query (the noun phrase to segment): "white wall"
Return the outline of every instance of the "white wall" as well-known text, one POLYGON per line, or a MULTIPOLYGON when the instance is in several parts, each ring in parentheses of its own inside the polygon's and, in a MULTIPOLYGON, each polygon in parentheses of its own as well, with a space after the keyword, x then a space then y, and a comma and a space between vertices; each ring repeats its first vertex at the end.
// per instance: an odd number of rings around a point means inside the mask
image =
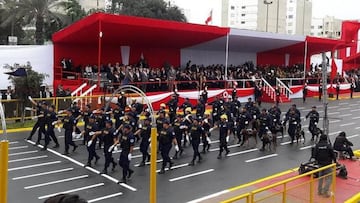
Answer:
MULTIPOLYGON (((191 60, 193 65, 194 64, 210 65, 215 64, 224 64, 225 66, 225 51, 212 51, 204 50, 186 49, 182 49, 181 52, 181 66, 185 66, 188 61, 191 60)), ((256 53, 236 52, 229 52, 228 63, 228 64, 239 65, 244 63, 247 61, 253 61, 255 65, 256 63, 256 53)))
POLYGON ((46 77, 44 83, 52 87, 53 81, 53 45, 45 45, 41 46, 0 46, 0 89, 6 89, 7 86, 11 85, 7 74, 4 74, 4 72, 9 72, 3 68, 6 63, 12 66, 16 63, 21 65, 25 65, 29 61, 35 71, 49 75, 49 77, 46 77))

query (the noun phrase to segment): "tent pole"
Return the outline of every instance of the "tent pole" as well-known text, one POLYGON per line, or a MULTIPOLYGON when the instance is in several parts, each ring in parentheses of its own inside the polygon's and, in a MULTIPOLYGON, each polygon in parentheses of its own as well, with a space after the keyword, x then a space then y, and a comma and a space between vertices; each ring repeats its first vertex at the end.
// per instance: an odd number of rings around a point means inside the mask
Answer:
MULTIPOLYGON (((225 78, 223 79, 227 80, 228 78, 228 64, 229 48, 229 33, 227 34, 226 43, 225 62, 225 78)), ((225 89, 227 86, 228 85, 225 85, 225 89)))
POLYGON ((306 73, 307 59, 308 45, 307 40, 305 40, 305 44, 304 55, 304 76, 303 74, 304 79, 304 83, 305 83, 306 77, 306 73))
POLYGON ((98 64, 97 62, 98 66, 98 75, 97 79, 98 79, 97 85, 100 90, 100 72, 101 60, 102 44, 102 24, 100 19, 99 21, 99 29, 98 44, 98 64))

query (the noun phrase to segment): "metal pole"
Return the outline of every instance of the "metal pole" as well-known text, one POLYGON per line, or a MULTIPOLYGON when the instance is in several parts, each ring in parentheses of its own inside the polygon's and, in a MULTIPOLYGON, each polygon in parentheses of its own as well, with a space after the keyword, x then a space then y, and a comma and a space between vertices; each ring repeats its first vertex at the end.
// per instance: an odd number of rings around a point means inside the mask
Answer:
POLYGON ((305 81, 306 77, 306 68, 307 62, 306 64, 307 60, 307 58, 308 44, 306 39, 305 41, 304 56, 304 76, 303 76, 305 81))
POLYGON ((100 74, 101 59, 102 45, 102 34, 103 36, 102 29, 101 20, 99 20, 99 29, 98 44, 98 75, 97 79, 98 79, 97 85, 99 89, 100 87, 100 78, 101 80, 100 76, 101 72, 100 74))
POLYGON ((277 13, 276 28, 276 33, 278 33, 278 32, 279 28, 278 30, 279 26, 279 1, 281 0, 277 0, 277 13))
POLYGON ((3 106, 1 102, 0 103, 0 114, 1 124, 3 131, 3 139, 0 143, 0 192, 0 203, 7 203, 7 195, 8 177, 8 155, 9 143, 7 139, 6 124, 5 119, 3 106))
POLYGON ((266 4, 267 9, 266 10, 266 32, 268 32, 268 10, 269 4, 266 4))
POLYGON ((226 39, 226 48, 225 52, 226 50, 225 55, 225 80, 229 79, 228 78, 228 64, 229 48, 229 34, 228 32, 226 39))
POLYGON ((323 124, 323 128, 324 134, 328 135, 329 131, 329 125, 327 109, 327 99, 328 101, 327 94, 327 63, 326 54, 324 51, 322 54, 322 73, 323 97, 324 115, 323 124))
POLYGON ((306 0, 302 0, 304 1, 303 8, 303 35, 305 35, 305 4, 306 0))
POLYGON ((156 203, 157 186, 157 182, 156 178, 157 174, 156 172, 157 164, 156 166, 157 156, 157 141, 156 143, 157 137, 157 129, 155 126, 155 124, 153 124, 153 126, 151 129, 151 149, 150 164, 150 187, 149 202, 152 203, 156 203))

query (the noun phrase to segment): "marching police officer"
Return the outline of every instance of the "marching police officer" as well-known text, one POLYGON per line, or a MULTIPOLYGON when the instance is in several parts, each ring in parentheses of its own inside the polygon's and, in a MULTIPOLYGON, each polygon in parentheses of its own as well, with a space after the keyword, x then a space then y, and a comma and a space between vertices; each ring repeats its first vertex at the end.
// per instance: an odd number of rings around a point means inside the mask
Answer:
POLYGON ((291 143, 292 145, 295 138, 296 129, 297 127, 300 123, 300 118, 298 114, 297 115, 294 109, 292 109, 286 117, 284 121, 284 123, 285 125, 288 120, 289 122, 288 133, 291 139, 291 143))
MULTIPOLYGON (((34 117, 38 117, 40 116, 44 113, 42 109, 42 103, 40 102, 35 102, 30 96, 28 97, 31 102, 35 107, 35 109, 30 110, 36 112, 36 116, 34 117)), ((37 129, 40 128, 40 122, 39 118, 33 127, 31 132, 27 140, 32 140, 32 137, 35 133, 37 129)), ((44 133, 45 135, 45 131, 43 131, 40 129, 39 129, 38 134, 38 141, 42 140, 41 139, 41 133, 44 133)))
POLYGON ((227 118, 228 119, 226 115, 221 115, 220 119, 221 119, 220 123, 218 124, 219 132, 220 149, 219 154, 217 158, 220 159, 221 159, 222 155, 222 153, 225 149, 225 155, 227 155, 230 151, 227 146, 227 144, 229 140, 229 135, 230 131, 229 126, 227 122, 227 118))
POLYGON ((307 114, 304 120, 307 120, 305 119, 310 118, 309 127, 309 131, 311 132, 312 136, 311 141, 313 141, 316 134, 317 137, 319 135, 317 134, 316 133, 317 125, 319 121, 319 114, 316 109, 316 106, 313 106, 311 111, 307 114))
POLYGON ((171 124, 173 122, 174 122, 176 116, 176 112, 178 107, 178 100, 175 94, 174 93, 171 97, 171 98, 167 103, 167 105, 169 109, 169 116, 171 124))
POLYGON ((178 151, 179 151, 178 143, 177 143, 176 139, 175 134, 172 128, 171 129, 169 124, 170 124, 168 120, 164 120, 163 125, 163 127, 159 134, 159 147, 161 152, 162 160, 163 158, 162 167, 159 173, 161 174, 165 173, 165 168, 168 162, 170 171, 173 164, 169 156, 169 153, 172 147, 172 144, 176 145, 175 146, 175 150, 178 151))
POLYGON ((74 153, 78 146, 73 142, 73 136, 75 136, 76 126, 76 120, 74 116, 72 114, 72 109, 67 109, 66 112, 67 115, 60 121, 63 123, 63 127, 65 130, 65 150, 63 154, 66 155, 70 154, 69 153, 69 149, 70 145, 73 146, 73 151, 74 153))
POLYGON ((241 146, 245 143, 245 139, 243 139, 242 138, 243 133, 246 129, 250 123, 252 119, 250 114, 248 113, 246 108, 244 107, 243 107, 241 112, 239 116, 237 118, 236 123, 237 121, 236 130, 236 134, 238 138, 238 145, 242 139, 242 143, 239 145, 241 146))
POLYGON ((112 112, 113 112, 113 116, 115 120, 115 128, 117 129, 121 126, 125 113, 124 108, 123 110, 120 103, 116 103, 116 107, 117 106, 112 112))
POLYGON ((91 162, 95 157, 95 164, 97 163, 100 158, 97 154, 95 149, 96 145, 96 132, 100 130, 99 129, 97 123, 95 122, 96 120, 96 116, 92 114, 91 114, 88 119, 89 119, 87 125, 86 125, 82 134, 84 137, 85 143, 87 146, 88 156, 88 160, 86 165, 85 166, 91 167, 91 162))
POLYGON ((196 108, 196 117, 203 117, 205 112, 205 106, 201 100, 199 99, 197 104, 195 108, 196 108))
POLYGON ((221 107, 218 97, 215 97, 214 101, 209 105, 212 105, 212 118, 214 123, 217 123, 220 119, 220 113, 219 115, 220 109, 220 105, 221 107))
POLYGON ((264 108, 261 113, 259 117, 259 122, 260 122, 258 135, 261 140, 262 140, 263 144, 262 149, 261 147, 260 151, 264 151, 265 150, 265 146, 267 142, 269 142, 268 138, 266 138, 264 137, 269 129, 271 125, 271 121, 270 117, 267 113, 267 110, 264 108))
POLYGON ((179 152, 176 151, 174 157, 172 158, 177 159, 178 157, 178 153, 181 156, 183 152, 183 148, 181 144, 181 143, 183 136, 185 127, 186 129, 187 127, 182 120, 182 116, 179 114, 178 114, 172 125, 173 127, 173 128, 177 142, 178 144, 179 142, 179 152))
POLYGON ((149 144, 150 144, 151 132, 151 127, 150 122, 151 124, 151 120, 150 118, 146 118, 144 121, 144 125, 142 127, 140 124, 139 128, 135 134, 139 134, 140 133, 141 140, 140 147, 140 151, 142 154, 142 161, 139 166, 145 166, 145 160, 150 161, 150 156, 148 152, 149 144))
POLYGON ((59 147, 59 144, 54 132, 54 126, 57 122, 58 119, 56 114, 54 111, 55 107, 52 105, 50 105, 48 109, 48 111, 46 111, 45 119, 47 128, 45 135, 45 144, 43 148, 41 150, 45 151, 50 141, 50 136, 55 143, 54 149, 59 147))
POLYGON ((205 135, 203 127, 202 128, 199 124, 200 121, 201 123, 201 118, 197 118, 193 120, 193 123, 190 129, 190 136, 192 141, 191 142, 194 154, 193 153, 193 158, 191 162, 188 164, 191 166, 193 166, 196 159, 198 156, 198 162, 201 162, 202 158, 199 152, 200 139, 205 135))
MULTIPOLYGON (((92 105, 89 104, 85 105, 85 110, 82 112, 81 113, 82 118, 83 116, 84 126, 87 126, 89 122, 89 118, 91 114, 92 116, 91 106, 92 105)), ((84 136, 83 143, 84 145, 87 140, 86 140, 84 136)))
POLYGON ((132 158, 132 153, 135 142, 135 138, 132 132, 131 127, 130 125, 124 125, 123 130, 122 128, 122 133, 119 138, 120 146, 122 150, 120 155, 119 164, 123 169, 123 173, 122 182, 126 183, 128 178, 130 178, 134 171, 130 168, 130 162, 132 158))
POLYGON ((202 122, 202 126, 204 130, 204 135, 202 136, 203 148, 202 153, 206 153, 204 152, 209 151, 210 146, 211 146, 210 142, 211 142, 210 138, 211 134, 210 130, 212 126, 212 121, 209 114, 205 113, 205 116, 202 122))

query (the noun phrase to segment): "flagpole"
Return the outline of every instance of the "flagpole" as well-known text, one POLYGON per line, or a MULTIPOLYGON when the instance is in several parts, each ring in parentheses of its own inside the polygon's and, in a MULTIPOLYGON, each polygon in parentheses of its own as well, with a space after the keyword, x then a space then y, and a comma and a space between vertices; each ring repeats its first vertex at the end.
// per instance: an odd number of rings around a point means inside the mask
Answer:
POLYGON ((229 49, 229 33, 227 33, 226 40, 225 60, 225 80, 229 79, 228 78, 228 65, 229 49))
POLYGON ((306 80, 306 71, 307 59, 308 45, 307 40, 305 40, 305 44, 304 57, 304 80, 306 80))

